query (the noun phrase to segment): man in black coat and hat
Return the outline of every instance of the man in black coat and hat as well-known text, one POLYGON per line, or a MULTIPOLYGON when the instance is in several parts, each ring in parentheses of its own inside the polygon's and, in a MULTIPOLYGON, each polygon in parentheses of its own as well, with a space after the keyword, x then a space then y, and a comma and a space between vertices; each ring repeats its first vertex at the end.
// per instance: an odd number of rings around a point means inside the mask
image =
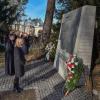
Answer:
POLYGON ((10 33, 7 38, 5 45, 5 74, 8 75, 14 75, 15 74, 14 63, 14 45, 15 35, 12 33, 10 33))

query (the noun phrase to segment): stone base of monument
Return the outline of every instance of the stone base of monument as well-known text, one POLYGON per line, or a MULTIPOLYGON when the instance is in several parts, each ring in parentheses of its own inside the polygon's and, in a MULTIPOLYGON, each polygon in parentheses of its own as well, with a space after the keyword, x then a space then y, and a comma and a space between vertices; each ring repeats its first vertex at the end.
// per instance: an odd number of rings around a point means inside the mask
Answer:
POLYGON ((86 78, 85 85, 85 89, 87 92, 91 92, 92 94, 92 81, 90 77, 88 76, 84 77, 86 78))
POLYGON ((100 91, 98 92, 97 90, 93 89, 93 97, 96 98, 92 100, 100 100, 100 91))
POLYGON ((100 63, 98 66, 97 64, 94 68, 92 76, 93 76, 93 88, 97 90, 98 91, 100 91, 100 63))
POLYGON ((93 78, 93 94, 97 95, 99 99, 100 100, 100 64, 99 64, 95 66, 92 74, 93 78))

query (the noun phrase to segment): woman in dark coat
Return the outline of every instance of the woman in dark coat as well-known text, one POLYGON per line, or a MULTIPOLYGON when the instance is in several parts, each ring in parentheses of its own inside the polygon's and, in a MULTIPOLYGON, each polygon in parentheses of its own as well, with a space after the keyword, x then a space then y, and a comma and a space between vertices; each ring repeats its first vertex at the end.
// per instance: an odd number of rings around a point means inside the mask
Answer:
POLYGON ((24 43, 23 39, 21 38, 17 38, 15 43, 14 52, 14 59, 15 73, 14 86, 14 90, 18 92, 21 92, 22 89, 19 87, 19 78, 23 76, 24 74, 24 68, 25 60, 24 53, 22 49, 22 47, 24 43))
POLYGON ((14 42, 15 38, 14 34, 9 34, 8 38, 5 44, 5 74, 8 75, 14 75, 15 72, 14 67, 14 42))

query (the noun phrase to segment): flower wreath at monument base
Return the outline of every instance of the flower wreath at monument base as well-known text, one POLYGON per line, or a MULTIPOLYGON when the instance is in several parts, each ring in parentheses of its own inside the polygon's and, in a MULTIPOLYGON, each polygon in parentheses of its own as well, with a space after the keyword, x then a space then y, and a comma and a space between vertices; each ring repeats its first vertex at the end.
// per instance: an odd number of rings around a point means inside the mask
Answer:
POLYGON ((78 83, 83 72, 84 72, 83 63, 82 59, 81 59, 75 55, 70 55, 66 62, 66 67, 67 75, 65 80, 66 80, 65 84, 64 85, 64 90, 63 90, 65 97, 67 95, 75 89, 78 84, 78 83))

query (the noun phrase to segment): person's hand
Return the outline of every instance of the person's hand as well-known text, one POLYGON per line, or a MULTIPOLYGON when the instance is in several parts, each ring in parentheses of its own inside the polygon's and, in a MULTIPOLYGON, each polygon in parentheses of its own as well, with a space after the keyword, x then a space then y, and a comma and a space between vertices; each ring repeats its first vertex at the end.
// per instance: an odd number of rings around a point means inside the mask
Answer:
POLYGON ((28 62, 32 60, 32 59, 29 55, 25 55, 26 62, 28 62))

